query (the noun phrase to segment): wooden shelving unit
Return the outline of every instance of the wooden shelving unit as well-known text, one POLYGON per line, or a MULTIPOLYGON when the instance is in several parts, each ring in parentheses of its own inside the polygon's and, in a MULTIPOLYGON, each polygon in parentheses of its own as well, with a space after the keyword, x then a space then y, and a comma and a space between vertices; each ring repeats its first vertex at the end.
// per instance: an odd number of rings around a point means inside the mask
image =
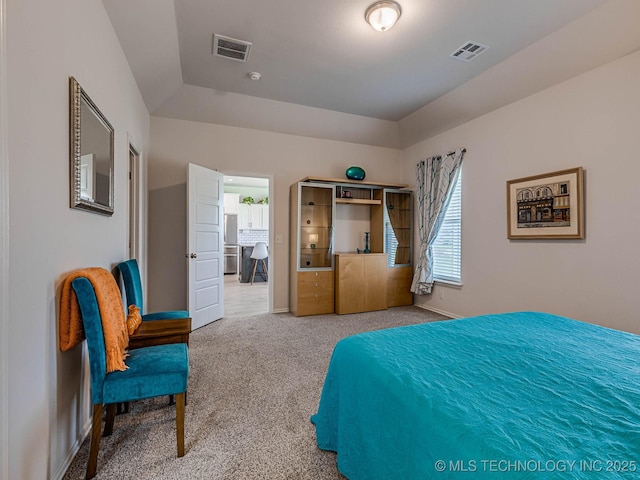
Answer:
POLYGON ((413 295, 410 290, 413 275, 412 262, 412 195, 405 184, 353 180, 308 176, 291 186, 291 201, 290 311, 298 316, 333 312, 335 299, 335 312, 340 313, 350 313, 382 309, 393 306, 413 304, 413 295), (354 252, 332 254, 336 211, 335 204, 351 205, 355 207, 340 207, 350 212, 361 211, 360 205, 369 206, 370 253, 359 255, 354 252))

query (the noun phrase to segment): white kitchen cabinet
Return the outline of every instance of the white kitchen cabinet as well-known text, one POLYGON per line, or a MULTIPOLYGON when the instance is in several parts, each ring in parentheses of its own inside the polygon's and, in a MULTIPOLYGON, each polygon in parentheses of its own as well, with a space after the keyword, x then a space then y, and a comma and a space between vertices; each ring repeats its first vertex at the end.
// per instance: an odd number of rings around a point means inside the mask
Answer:
POLYGON ((238 223, 238 229, 244 229, 267 230, 269 227, 269 222, 268 205, 258 204, 239 204, 238 223))
POLYGON ((240 197, 240 193, 224 193, 224 214, 239 214, 240 197))

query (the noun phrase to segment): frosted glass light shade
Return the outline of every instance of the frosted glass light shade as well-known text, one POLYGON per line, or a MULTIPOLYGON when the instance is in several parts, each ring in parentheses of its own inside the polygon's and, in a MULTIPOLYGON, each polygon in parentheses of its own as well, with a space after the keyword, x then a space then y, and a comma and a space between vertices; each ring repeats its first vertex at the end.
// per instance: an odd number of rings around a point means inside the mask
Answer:
POLYGON ((381 1, 375 3, 368 8, 365 14, 366 21, 376 30, 381 32, 389 30, 394 25, 401 15, 401 9, 399 4, 393 1, 381 1))

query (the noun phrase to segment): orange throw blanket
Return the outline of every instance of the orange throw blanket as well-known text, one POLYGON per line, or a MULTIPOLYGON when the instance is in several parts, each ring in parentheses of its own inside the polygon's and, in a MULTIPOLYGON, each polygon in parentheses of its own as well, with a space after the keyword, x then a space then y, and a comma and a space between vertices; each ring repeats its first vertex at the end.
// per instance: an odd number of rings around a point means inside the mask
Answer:
POLYGON ((116 282, 112 274, 103 268, 92 267, 74 271, 63 281, 60 304, 59 327, 59 346, 62 351, 68 350, 83 341, 85 337, 80 309, 75 292, 72 287, 71 282, 77 277, 86 277, 92 284, 96 295, 102 323, 105 344, 107 373, 118 370, 122 371, 128 368, 123 361, 127 355, 128 335, 122 298, 116 282))

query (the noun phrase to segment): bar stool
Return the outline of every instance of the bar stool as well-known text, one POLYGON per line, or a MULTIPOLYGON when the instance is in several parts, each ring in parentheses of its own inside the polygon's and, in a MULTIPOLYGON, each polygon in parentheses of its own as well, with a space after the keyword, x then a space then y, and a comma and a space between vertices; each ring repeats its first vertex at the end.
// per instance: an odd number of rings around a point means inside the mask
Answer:
POLYGON ((253 259, 253 264, 251 276, 250 281, 252 286, 255 277, 257 265, 259 260, 261 262, 265 278, 268 282, 268 275, 266 262, 263 260, 268 257, 268 250, 266 242, 256 242, 251 255, 250 258, 253 259))

